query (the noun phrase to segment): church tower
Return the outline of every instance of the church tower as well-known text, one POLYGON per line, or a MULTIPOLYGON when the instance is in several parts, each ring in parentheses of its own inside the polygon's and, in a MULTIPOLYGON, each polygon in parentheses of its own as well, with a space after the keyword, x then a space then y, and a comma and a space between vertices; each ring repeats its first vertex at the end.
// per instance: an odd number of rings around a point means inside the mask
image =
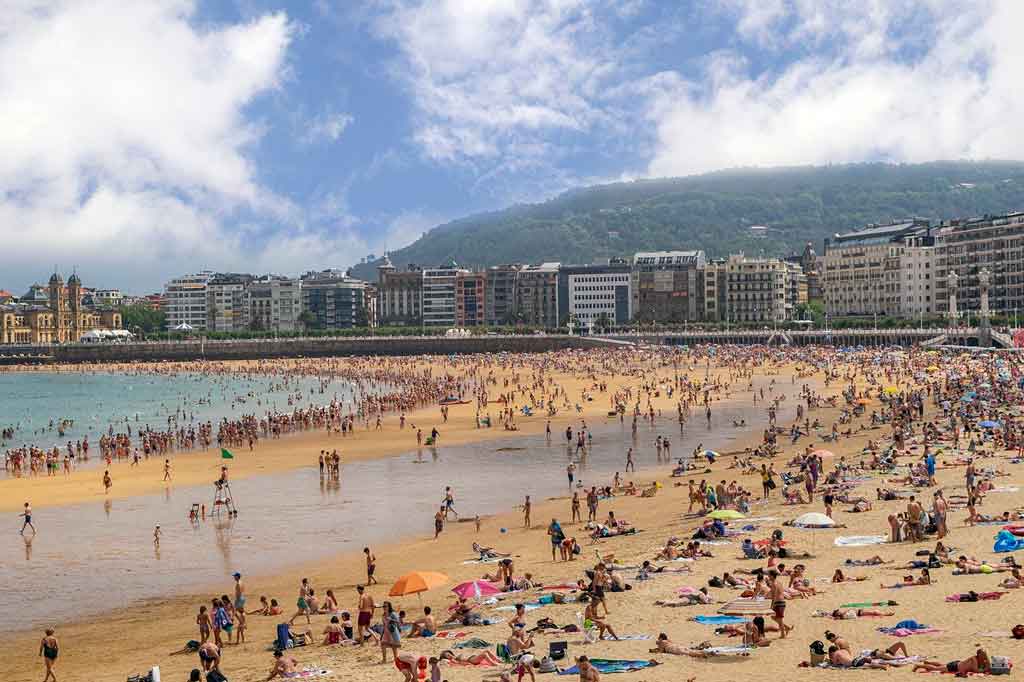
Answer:
POLYGON ((69 310, 69 334, 68 341, 78 341, 83 331, 82 326, 83 324, 81 306, 82 299, 81 280, 74 272, 68 281, 67 294, 69 310))
POLYGON ((54 339, 63 342, 65 339, 65 332, 67 320, 66 307, 66 300, 64 292, 64 285, 62 277, 55 271, 49 280, 48 288, 49 300, 49 307, 53 315, 54 331, 54 339))

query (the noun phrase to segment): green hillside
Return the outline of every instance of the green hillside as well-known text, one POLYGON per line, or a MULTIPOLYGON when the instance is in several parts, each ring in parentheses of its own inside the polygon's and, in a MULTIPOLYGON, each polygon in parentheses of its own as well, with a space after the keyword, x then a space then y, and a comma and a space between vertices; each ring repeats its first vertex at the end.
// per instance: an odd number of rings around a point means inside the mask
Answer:
MULTIPOLYGON (((434 228, 412 244, 390 255, 400 269, 408 263, 432 266, 453 259, 463 266, 475 267, 514 262, 560 261, 564 263, 586 263, 611 256, 629 256, 638 250, 703 249, 713 258, 741 251, 751 255, 781 255, 799 249, 809 240, 820 253, 822 238, 871 223, 911 216, 942 219, 1024 209, 1024 162, 936 162, 924 164, 860 164, 836 166, 730 170, 689 177, 609 184, 570 191, 544 203, 516 206, 500 211, 468 217, 434 228), (769 227, 762 238, 755 235, 749 228, 758 225, 769 227)), ((355 267, 356 276, 376 280, 375 262, 355 267)))

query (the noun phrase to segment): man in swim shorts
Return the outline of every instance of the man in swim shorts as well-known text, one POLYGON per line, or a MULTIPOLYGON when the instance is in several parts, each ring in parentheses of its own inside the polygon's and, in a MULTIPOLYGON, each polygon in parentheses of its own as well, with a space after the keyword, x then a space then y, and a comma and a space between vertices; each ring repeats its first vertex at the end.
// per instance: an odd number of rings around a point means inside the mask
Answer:
POLYGON ((357 621, 356 642, 362 645, 364 638, 365 631, 369 629, 371 622, 373 613, 376 607, 372 596, 365 594, 364 587, 360 585, 356 588, 359 596, 357 609, 358 611, 357 621))

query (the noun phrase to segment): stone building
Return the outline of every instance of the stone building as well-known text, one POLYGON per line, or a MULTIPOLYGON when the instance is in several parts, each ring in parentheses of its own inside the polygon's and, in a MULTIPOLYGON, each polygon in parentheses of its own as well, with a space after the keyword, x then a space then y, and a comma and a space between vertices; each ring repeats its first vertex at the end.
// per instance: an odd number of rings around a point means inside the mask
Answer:
POLYGON ((95 330, 114 330, 123 328, 120 312, 112 308, 84 305, 83 300, 83 286, 77 274, 73 274, 65 284, 60 274, 53 273, 46 288, 34 284, 19 303, 0 305, 0 344, 40 344, 77 342, 87 332, 95 330), (39 295, 43 290, 46 295, 45 300, 39 295))

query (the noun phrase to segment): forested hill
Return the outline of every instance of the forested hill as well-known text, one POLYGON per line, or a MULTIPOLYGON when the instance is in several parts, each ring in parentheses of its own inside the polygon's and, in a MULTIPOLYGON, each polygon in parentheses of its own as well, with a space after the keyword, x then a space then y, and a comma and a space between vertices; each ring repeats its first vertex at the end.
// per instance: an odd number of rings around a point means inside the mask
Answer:
MULTIPOLYGON (((742 251, 750 255, 782 255, 797 250, 810 240, 820 253, 822 238, 873 223, 912 216, 945 219, 1024 209, 1024 162, 936 162, 923 164, 859 164, 835 166, 729 170, 688 177, 609 184, 570 191, 543 203, 517 206, 495 212, 475 215, 433 228, 414 243, 391 254, 392 262, 401 269, 409 262, 432 267, 453 259, 465 267, 548 261, 582 264, 611 256, 630 256, 639 250, 704 249, 711 258, 742 251), (766 226, 768 230, 750 230, 751 226, 766 226)), ((354 267, 355 276, 376 280, 376 261, 354 267)))

